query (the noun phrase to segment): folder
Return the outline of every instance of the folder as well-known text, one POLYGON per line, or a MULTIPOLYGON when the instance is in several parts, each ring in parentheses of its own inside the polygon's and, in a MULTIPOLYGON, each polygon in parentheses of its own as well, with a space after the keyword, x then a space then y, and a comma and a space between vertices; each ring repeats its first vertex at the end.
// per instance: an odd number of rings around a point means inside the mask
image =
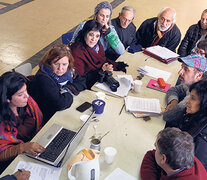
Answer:
POLYGON ((162 62, 167 64, 177 59, 179 56, 178 54, 170 50, 165 47, 162 47, 158 45, 150 47, 144 49, 143 53, 148 55, 162 62))

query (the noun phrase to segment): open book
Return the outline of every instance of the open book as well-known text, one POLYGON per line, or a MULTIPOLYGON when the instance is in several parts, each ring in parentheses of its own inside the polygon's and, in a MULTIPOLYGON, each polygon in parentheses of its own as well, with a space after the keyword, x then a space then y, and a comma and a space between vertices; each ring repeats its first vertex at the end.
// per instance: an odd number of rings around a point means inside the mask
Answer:
POLYGON ((145 98, 140 98, 131 96, 127 96, 125 99, 126 111, 133 112, 140 112, 150 114, 161 114, 162 111, 161 110, 159 99, 145 98))
POLYGON ((150 47, 149 47, 145 49, 144 50, 143 52, 148 55, 153 57, 167 64, 175 60, 176 60, 179 55, 165 47, 162 47, 158 45, 150 47))

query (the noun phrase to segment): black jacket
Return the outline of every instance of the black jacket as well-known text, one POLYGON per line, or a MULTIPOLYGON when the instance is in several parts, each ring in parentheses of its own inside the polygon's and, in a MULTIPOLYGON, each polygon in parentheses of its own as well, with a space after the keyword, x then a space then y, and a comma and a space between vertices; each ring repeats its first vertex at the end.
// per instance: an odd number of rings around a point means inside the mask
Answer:
POLYGON ((197 42, 201 37, 202 35, 202 31, 200 23, 200 20, 198 23, 190 26, 186 33, 184 38, 181 43, 178 50, 178 54, 182 57, 184 57, 191 54, 192 49, 194 48, 197 42))
MULTIPOLYGON (((155 25, 156 20, 159 18, 155 17, 154 18, 148 19, 143 22, 139 28, 136 33, 137 43, 138 44, 142 45, 142 47, 146 48, 152 46, 153 36, 156 32, 155 25)), ((175 51, 175 50, 179 43, 181 38, 181 34, 180 31, 176 25, 175 23, 173 27, 173 28, 164 35, 157 44, 163 47, 165 47, 173 51, 175 51)))
POLYGON ((192 115, 192 114, 185 115, 185 114, 179 119, 173 122, 168 122, 166 123, 166 127, 177 127, 181 129, 182 131, 186 131, 190 134, 191 134, 194 139, 195 147, 195 155, 201 162, 204 166, 207 171, 207 117, 206 115, 202 115, 199 111, 198 113, 192 115))
MULTIPOLYGON (((133 22, 130 23, 127 28, 123 28, 121 27, 119 18, 118 17, 116 18, 111 21, 113 26, 114 26, 116 31, 118 35, 120 40, 124 46, 125 48, 125 49, 136 42, 136 27, 133 23, 133 22)), ((109 58, 111 60, 115 60, 121 55, 117 54, 111 47, 107 49, 105 53, 107 58, 109 58)))
MULTIPOLYGON (((58 84, 48 75, 39 71, 37 73, 28 84, 28 91, 29 93, 37 103, 39 106, 43 114, 43 123, 45 124, 54 114, 57 111, 63 110, 70 107, 73 101, 73 96, 70 92, 60 93, 60 88, 58 84)), ((86 80, 77 74, 75 79, 74 79, 72 84, 68 82, 66 86, 67 86, 67 88, 73 91, 75 90, 79 92, 85 89, 86 89, 85 81, 86 80)))

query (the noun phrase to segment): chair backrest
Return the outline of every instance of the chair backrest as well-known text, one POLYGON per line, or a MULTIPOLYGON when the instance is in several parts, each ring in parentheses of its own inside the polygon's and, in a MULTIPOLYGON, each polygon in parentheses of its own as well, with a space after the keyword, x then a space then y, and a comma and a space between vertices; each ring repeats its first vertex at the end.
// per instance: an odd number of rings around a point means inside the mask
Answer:
POLYGON ((28 76, 32 75, 32 67, 31 63, 26 63, 24 64, 19 66, 13 69, 14 71, 20 73, 25 76, 28 76))
POLYGON ((66 33, 61 36, 62 40, 62 43, 68 45, 70 42, 73 36, 74 32, 69 32, 67 33, 66 33))

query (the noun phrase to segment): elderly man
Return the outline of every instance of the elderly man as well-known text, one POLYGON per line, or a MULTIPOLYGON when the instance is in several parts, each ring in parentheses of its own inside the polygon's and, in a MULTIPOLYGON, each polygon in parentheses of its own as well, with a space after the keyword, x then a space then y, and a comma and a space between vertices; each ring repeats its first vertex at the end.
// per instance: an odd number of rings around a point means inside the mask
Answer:
POLYGON ((167 128, 159 132, 157 139, 155 143, 156 150, 148 151, 144 157, 142 162, 141 169, 141 180, 172 180, 174 179, 179 180, 207 180, 207 173, 204 167, 198 159, 194 155, 194 145, 192 136, 186 132, 183 132, 177 128, 167 128))
POLYGON ((181 69, 178 73, 180 78, 181 84, 171 88, 167 91, 166 95, 167 105, 165 113, 163 115, 163 119, 167 122, 171 122, 171 123, 177 119, 182 115, 184 110, 186 107, 186 100, 188 99, 189 95, 189 86, 196 82, 200 81, 202 79, 207 79, 207 60, 205 57, 198 55, 189 55, 189 56, 182 58, 178 58, 180 59, 178 60, 182 62, 181 69))
POLYGON ((207 39, 207 9, 205 9, 202 14, 201 17, 201 18, 198 23, 191 26, 189 28, 187 31, 185 36, 180 45, 178 50, 178 54, 182 57, 184 57, 191 54, 191 53, 196 51, 197 45, 198 42, 202 40, 207 39))
POLYGON ((180 41, 181 35, 180 31, 176 25, 175 23, 176 19, 176 13, 174 9, 172 8, 164 7, 158 15, 158 17, 151 18, 144 21, 139 28, 136 33, 137 43, 141 45, 145 48, 150 46, 159 45, 167 48, 173 51, 175 51, 175 50, 178 45, 180 41))
MULTIPOLYGON (((124 45, 125 49, 136 42, 136 28, 132 21, 133 21, 134 18, 136 14, 136 12, 132 7, 128 6, 124 6, 119 14, 120 15, 116 18, 112 20, 112 25, 114 26, 119 38, 123 45, 124 45)), ((108 48, 110 49, 107 49, 106 54, 107 57, 112 60, 116 60, 120 55, 121 54, 117 54, 112 48, 108 48)))

